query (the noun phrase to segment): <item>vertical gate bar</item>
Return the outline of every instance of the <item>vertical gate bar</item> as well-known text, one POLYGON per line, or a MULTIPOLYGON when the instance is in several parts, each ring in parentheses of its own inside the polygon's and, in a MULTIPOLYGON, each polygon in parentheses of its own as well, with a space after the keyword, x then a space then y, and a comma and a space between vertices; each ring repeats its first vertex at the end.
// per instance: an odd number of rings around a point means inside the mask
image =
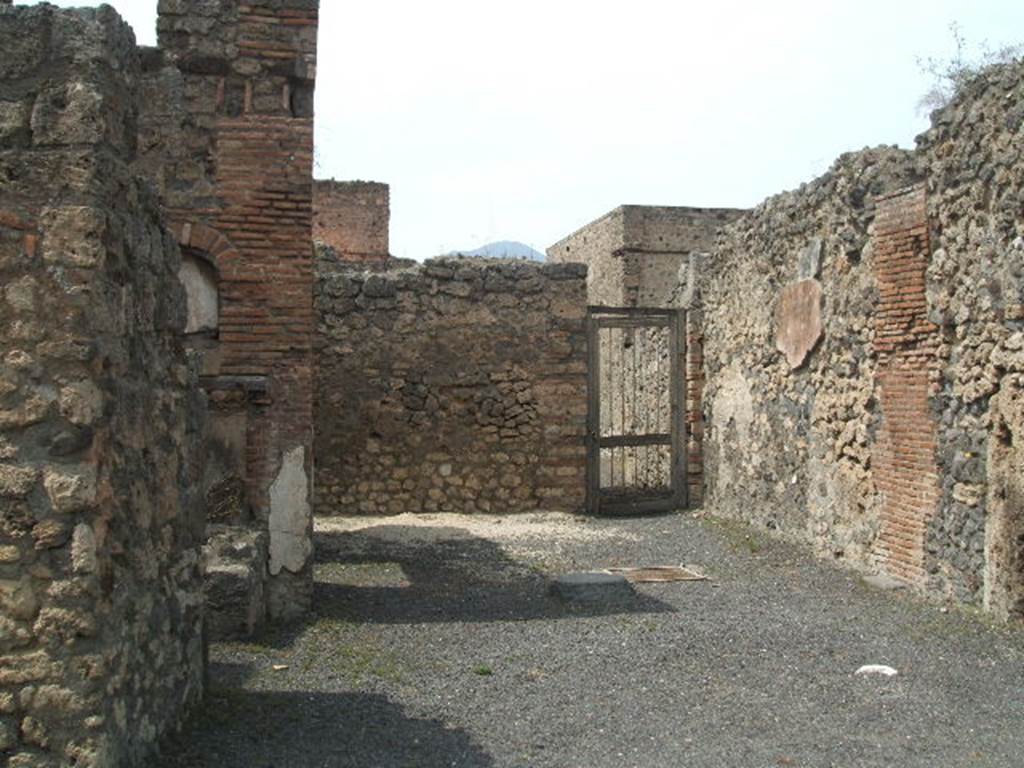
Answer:
MULTIPOLYGON (((607 370, 607 387, 600 391, 599 408, 606 412, 606 420, 602 427, 607 429, 607 434, 614 435, 614 391, 612 370, 614 363, 614 357, 612 345, 613 330, 606 329, 602 336, 602 352, 601 375, 607 370)), ((608 457, 607 476, 603 482, 603 486, 610 487, 613 483, 613 454, 609 452, 608 457)), ((603 466, 602 473, 599 478, 603 477, 603 466)))
POLYGON ((690 509, 689 468, 690 429, 689 414, 690 389, 689 356, 689 310, 681 310, 679 319, 681 338, 681 378, 680 387, 682 391, 682 450, 683 508, 690 509))
MULTIPOLYGON (((645 400, 642 404, 638 433, 648 435, 648 423, 649 403, 645 401, 648 390, 646 383, 646 368, 641 372, 640 381, 640 389, 645 395, 645 400)), ((646 487, 646 483, 649 473, 649 450, 645 449, 637 452, 637 461, 638 473, 637 480, 640 487, 646 487)), ((642 366, 647 358, 645 356, 647 345, 646 341, 648 332, 648 328, 640 328, 636 335, 635 342, 640 350, 638 355, 642 366)))
MULTIPOLYGON (((630 342, 632 383, 630 393, 630 409, 629 434, 636 434, 636 419, 637 413, 636 408, 638 395, 637 390, 637 375, 636 366, 637 362, 636 349, 636 329, 631 328, 627 331, 630 342)), ((636 467, 637 453, 636 448, 624 451, 626 464, 631 471, 624 484, 628 487, 631 485, 635 487, 637 483, 636 476, 636 467)))
POLYGON ((587 424, 587 449, 586 508, 590 514, 597 514, 599 510, 600 490, 600 434, 601 430, 600 395, 600 333, 597 320, 593 315, 588 314, 587 327, 587 338, 588 366, 587 375, 588 397, 587 424))
POLYGON ((679 421, 680 433, 679 459, 680 463, 679 471, 681 480, 680 495, 681 507, 689 508, 689 450, 688 427, 688 385, 687 381, 688 357, 688 319, 686 310, 681 310, 676 320, 679 338, 679 378, 676 389, 679 393, 680 403, 680 417, 679 421))
MULTIPOLYGON (((602 390, 601 401, 601 408, 608 407, 608 434, 615 434, 615 381, 614 377, 615 359, 615 331, 609 328, 604 335, 605 340, 604 370, 608 371, 608 386, 606 390, 602 390)), ((608 450, 608 477, 605 486, 611 488, 615 483, 615 451, 608 450)))
MULTIPOLYGON (((608 390, 602 393, 602 409, 606 401, 608 408, 608 434, 615 434, 615 380, 614 376, 615 360, 615 334, 614 329, 609 328, 604 336, 607 341, 605 345, 607 353, 604 357, 604 368, 608 373, 608 390)), ((614 487, 615 481, 615 451, 608 450, 608 478, 607 487, 614 487)))
POLYGON ((677 503, 681 500, 683 492, 681 488, 679 467, 680 457, 680 446, 679 389, 678 384, 679 380, 680 346, 678 315, 671 324, 669 332, 669 378, 670 400, 670 430, 671 438, 670 461, 670 484, 673 500, 677 503))

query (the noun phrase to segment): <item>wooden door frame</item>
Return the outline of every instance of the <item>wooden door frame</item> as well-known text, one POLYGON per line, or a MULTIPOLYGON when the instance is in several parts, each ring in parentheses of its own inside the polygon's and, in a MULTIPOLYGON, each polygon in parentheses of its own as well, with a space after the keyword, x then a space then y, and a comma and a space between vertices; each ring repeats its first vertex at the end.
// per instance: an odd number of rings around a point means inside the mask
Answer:
POLYGON ((639 514, 668 511, 688 507, 687 463, 688 427, 686 418, 687 346, 686 331, 687 315, 685 310, 626 307, 589 306, 587 318, 588 364, 587 369, 588 402, 587 415, 587 480, 586 509, 589 514, 599 515, 639 514), (670 434, 601 436, 601 375, 600 332, 602 328, 668 328, 669 342, 670 434), (668 445, 670 449, 670 492, 658 499, 611 501, 602 499, 601 484, 601 448, 628 447, 642 445, 668 445))

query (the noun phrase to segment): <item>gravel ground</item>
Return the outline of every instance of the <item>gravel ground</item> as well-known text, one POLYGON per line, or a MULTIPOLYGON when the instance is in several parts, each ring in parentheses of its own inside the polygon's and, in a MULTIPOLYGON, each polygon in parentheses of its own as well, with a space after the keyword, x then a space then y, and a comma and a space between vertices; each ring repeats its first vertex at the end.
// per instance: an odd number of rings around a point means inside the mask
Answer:
POLYGON ((163 768, 285 768, 427 766, 691 767, 866 766, 943 768, 1024 765, 1024 629, 1000 627, 975 614, 942 609, 905 593, 879 590, 791 545, 769 539, 738 524, 680 515, 635 519, 589 520, 560 515, 461 518, 439 516, 320 521, 317 532, 316 612, 307 623, 244 643, 218 643, 211 648, 211 691, 203 708, 164 750, 163 768), (710 581, 638 585, 635 605, 586 608, 564 604, 548 594, 551 578, 565 572, 616 566, 686 563, 700 566, 710 581), (858 677, 853 673, 863 664, 887 664, 899 670, 897 677, 858 677))

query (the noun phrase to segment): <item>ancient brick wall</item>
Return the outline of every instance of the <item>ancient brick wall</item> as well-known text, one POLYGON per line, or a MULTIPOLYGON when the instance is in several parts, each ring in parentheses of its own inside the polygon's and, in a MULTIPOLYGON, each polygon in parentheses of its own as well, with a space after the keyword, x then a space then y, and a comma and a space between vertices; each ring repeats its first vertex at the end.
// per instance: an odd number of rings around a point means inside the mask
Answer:
POLYGON ((216 269, 219 292, 219 324, 216 348, 205 357, 204 383, 218 401, 237 399, 257 386, 259 394, 245 431, 245 504, 250 516, 269 533, 269 611, 280 618, 304 611, 311 598, 312 348, 313 317, 312 198, 313 105, 318 9, 317 0, 254 0, 245 4, 229 0, 160 0, 158 27, 159 50, 145 50, 145 110, 141 119, 142 166, 156 182, 180 243, 207 260, 216 269))
POLYGON ((670 305, 681 269, 688 265, 690 254, 707 252, 712 249, 717 234, 722 227, 740 216, 743 210, 658 206, 623 206, 623 240, 621 248, 622 255, 627 261, 626 272, 634 278, 627 281, 626 306, 664 307, 670 305))
POLYGON ((624 234, 624 209, 620 207, 594 221, 547 249, 547 259, 549 263, 586 263, 588 270, 588 302, 593 305, 616 307, 627 306, 625 287, 626 281, 625 264, 618 254, 622 247, 624 234))
POLYGON ((909 582, 924 583, 925 574, 925 529, 936 511, 939 493, 936 454, 936 418, 930 400, 938 374, 937 348, 939 341, 937 327, 928 320, 925 290, 926 272, 931 256, 924 186, 917 186, 879 198, 874 225, 874 274, 879 295, 875 310, 873 347, 877 358, 876 372, 881 420, 873 449, 872 470, 881 498, 878 535, 873 545, 875 562, 883 571, 909 582))
POLYGON ((178 247, 162 224, 156 199, 133 171, 139 63, 131 32, 109 8, 62 12, 51 6, 0 8, 0 267, 0 625, 0 763, 13 766, 82 766, 145 765, 156 738, 178 726, 185 711, 202 695, 204 674, 200 548, 203 532, 202 499, 194 493, 203 403, 180 338, 185 322, 185 296, 176 274, 181 261, 178 247))
POLYGON ((374 182, 318 180, 314 182, 313 215, 313 240, 333 249, 341 261, 362 262, 382 262, 389 258, 390 193, 388 185, 374 182))
POLYGON ((359 272, 325 262, 318 277, 316 304, 318 316, 316 434, 318 514, 430 512, 518 512, 536 509, 579 510, 584 503, 586 405, 585 268, 578 265, 546 265, 488 260, 442 259, 409 269, 375 273, 359 272))

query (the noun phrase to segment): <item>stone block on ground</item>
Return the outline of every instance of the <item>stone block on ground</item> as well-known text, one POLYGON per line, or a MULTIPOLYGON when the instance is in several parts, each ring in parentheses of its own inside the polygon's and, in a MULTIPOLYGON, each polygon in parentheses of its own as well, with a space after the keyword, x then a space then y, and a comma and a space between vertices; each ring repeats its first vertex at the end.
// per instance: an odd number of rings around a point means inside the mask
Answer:
POLYGON ((568 573, 555 579, 549 589, 553 595, 567 602, 586 604, 597 604, 620 603, 634 600, 636 595, 631 583, 623 576, 600 572, 568 573))
POLYGON ((207 625, 210 639, 226 639, 252 636, 266 621, 266 592, 267 532, 245 526, 211 526, 211 534, 204 548, 206 567, 205 589, 207 612, 207 625))

